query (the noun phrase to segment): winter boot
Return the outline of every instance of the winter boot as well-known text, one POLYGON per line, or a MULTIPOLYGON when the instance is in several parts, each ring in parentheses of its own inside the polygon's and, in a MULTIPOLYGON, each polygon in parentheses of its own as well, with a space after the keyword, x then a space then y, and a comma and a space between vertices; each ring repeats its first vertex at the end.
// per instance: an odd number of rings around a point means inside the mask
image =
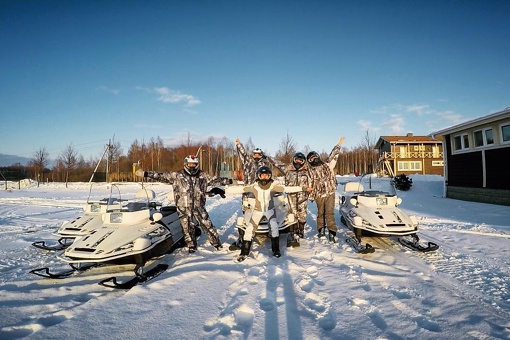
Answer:
POLYGON ((273 254, 273 256, 277 257, 277 258, 281 257, 281 255, 279 245, 279 236, 275 237, 271 237, 271 246, 273 254))
POLYGON ((336 231, 333 231, 329 230, 329 232, 328 237, 330 242, 333 243, 337 243, 336 231))
POLYGON ((318 232, 318 238, 324 237, 325 235, 325 228, 323 227, 319 229, 318 232))
POLYGON ((253 241, 243 241, 242 244, 241 248, 241 252, 237 259, 238 262, 241 262, 245 260, 248 256, 249 255, 252 242, 253 241))
POLYGON ((229 250, 233 251, 241 249, 243 243, 245 231, 243 229, 239 228, 238 229, 238 235, 239 233, 238 239, 229 246, 229 250))
POLYGON ((304 238, 304 229, 305 223, 299 222, 298 223, 298 230, 296 231, 296 235, 300 238, 304 238))
POLYGON ((294 233, 290 232, 288 234, 287 243, 287 247, 298 247, 300 246, 298 238, 294 233))

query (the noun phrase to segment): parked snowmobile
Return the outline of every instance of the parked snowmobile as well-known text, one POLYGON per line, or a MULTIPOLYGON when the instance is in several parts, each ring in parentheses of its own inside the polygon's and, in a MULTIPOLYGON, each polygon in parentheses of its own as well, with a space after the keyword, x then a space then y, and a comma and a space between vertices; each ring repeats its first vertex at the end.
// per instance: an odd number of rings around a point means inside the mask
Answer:
POLYGON ((99 227, 103 224, 102 217, 106 212, 109 206, 122 203, 116 198, 104 198, 98 201, 90 201, 90 194, 89 198, 83 207, 83 214, 75 219, 63 222, 61 226, 54 234, 55 236, 59 237, 57 240, 58 244, 54 245, 48 244, 44 241, 35 241, 32 245, 43 250, 58 251, 63 250, 72 244, 75 238, 86 235, 93 230, 99 227))
POLYGON ((345 183, 343 192, 340 198, 340 206, 341 222, 354 232, 354 237, 346 241, 361 253, 369 253, 375 250, 370 244, 362 245, 361 240, 362 236, 380 236, 385 237, 396 236, 401 244, 415 250, 426 252, 439 249, 435 243, 430 242, 426 245, 420 244, 418 234, 418 222, 416 216, 407 214, 397 207, 402 203, 402 199, 396 195, 393 178, 380 178, 372 174, 361 176, 359 181, 345 183))
MULTIPOLYGON (((63 273, 52 274, 47 267, 32 270, 31 273, 44 277, 55 278, 67 277, 75 271, 80 271, 82 267, 87 267, 104 264, 109 265, 132 264, 136 265, 135 272, 137 280, 145 280, 147 273, 143 273, 143 267, 148 260, 169 253, 175 249, 184 246, 184 238, 176 206, 163 206, 154 200, 155 194, 153 190, 143 189, 136 194, 137 199, 126 201, 109 199, 107 203, 117 203, 112 205, 108 204, 105 212, 100 216, 102 224, 85 235, 77 237, 59 258, 70 265, 72 269, 63 273)), ((125 289, 125 285, 117 284, 114 278, 110 278, 114 283, 111 287, 117 288, 117 285, 125 289)), ((114 188, 118 189, 118 185, 112 184, 112 193, 114 188)), ((159 270, 166 269, 166 267, 159 267, 159 270)))

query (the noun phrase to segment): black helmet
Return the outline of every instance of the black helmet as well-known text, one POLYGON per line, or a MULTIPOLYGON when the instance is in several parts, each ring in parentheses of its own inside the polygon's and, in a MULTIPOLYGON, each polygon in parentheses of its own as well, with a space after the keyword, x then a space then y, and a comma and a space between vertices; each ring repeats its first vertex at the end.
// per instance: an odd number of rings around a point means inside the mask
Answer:
POLYGON ((313 166, 316 166, 320 164, 321 162, 320 157, 318 153, 314 151, 310 151, 312 152, 309 152, 306 158, 309 164, 313 166))
POLYGON ((184 158, 184 168, 187 173, 193 176, 197 174, 199 170, 199 158, 194 155, 189 155, 184 158))
POLYGON ((296 152, 293 156, 292 162, 293 164, 296 169, 300 169, 305 163, 306 162, 306 158, 304 154, 300 152, 296 152))
POLYGON ((272 180, 272 172, 270 168, 266 166, 261 166, 257 171, 256 182, 257 180, 260 184, 265 185, 271 182, 272 180), (263 179, 260 177, 264 174, 268 174, 269 176, 269 178, 265 178, 263 179))

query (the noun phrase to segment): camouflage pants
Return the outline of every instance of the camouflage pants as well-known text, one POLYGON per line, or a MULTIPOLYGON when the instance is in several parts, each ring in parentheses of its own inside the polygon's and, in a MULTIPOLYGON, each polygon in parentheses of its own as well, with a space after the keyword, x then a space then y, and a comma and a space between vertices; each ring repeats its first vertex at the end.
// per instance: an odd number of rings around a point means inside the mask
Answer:
POLYGON ((317 210, 318 208, 316 224, 317 222, 317 229, 319 230, 327 226, 328 230, 336 232, 337 228, 335 221, 334 213, 335 205, 335 192, 325 197, 316 198, 317 210))
POLYGON ((197 223, 206 234, 208 238, 211 245, 216 246, 221 244, 216 228, 213 225, 208 213, 204 207, 200 207, 193 209, 189 207, 183 208, 178 206, 179 218, 183 229, 184 239, 188 247, 196 247, 197 239, 196 241, 195 227, 197 223))

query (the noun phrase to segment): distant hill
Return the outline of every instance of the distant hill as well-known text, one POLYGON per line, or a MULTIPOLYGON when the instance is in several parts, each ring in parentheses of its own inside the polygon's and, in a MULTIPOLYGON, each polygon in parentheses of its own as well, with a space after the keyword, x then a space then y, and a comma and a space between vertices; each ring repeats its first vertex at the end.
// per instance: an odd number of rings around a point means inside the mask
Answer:
POLYGON ((27 164, 30 160, 30 158, 22 157, 14 155, 0 154, 0 166, 5 167, 3 166, 8 166, 13 165, 18 163, 24 166, 28 165, 27 164))

